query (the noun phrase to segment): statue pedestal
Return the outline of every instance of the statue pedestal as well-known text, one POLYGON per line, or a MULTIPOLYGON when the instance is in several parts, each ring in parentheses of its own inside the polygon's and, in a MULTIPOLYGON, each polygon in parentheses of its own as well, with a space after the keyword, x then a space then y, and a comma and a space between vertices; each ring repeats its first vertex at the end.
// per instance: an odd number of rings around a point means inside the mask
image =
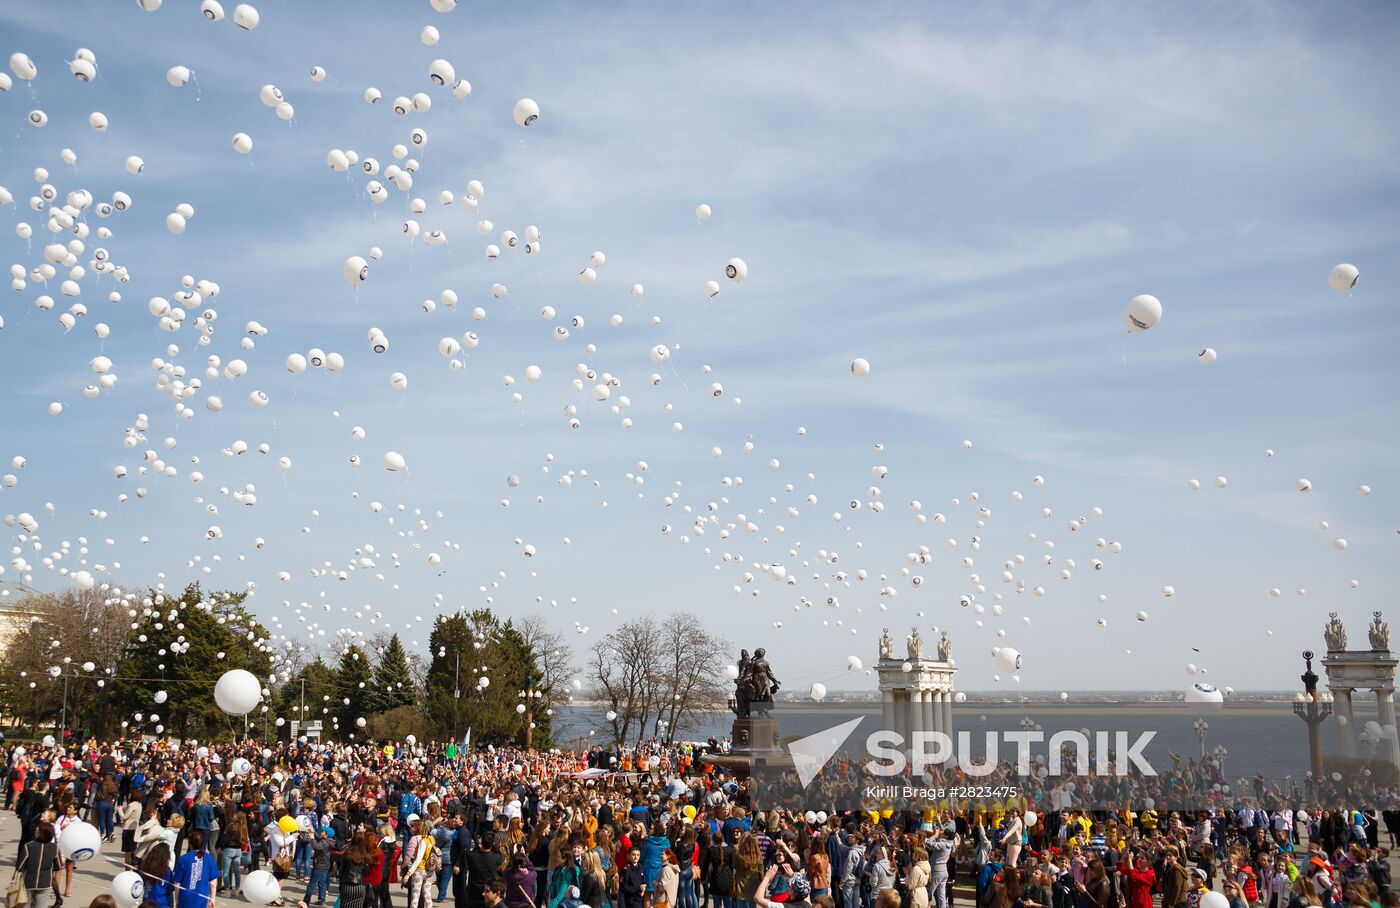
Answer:
POLYGON ((781 752, 779 737, 779 725, 776 719, 765 716, 753 716, 737 719, 732 724, 731 734, 734 751, 757 755, 772 752, 781 752))
POLYGON ((732 752, 728 754, 705 756, 704 761, 726 770, 738 778, 747 779, 758 769, 763 770, 769 768, 788 770, 792 768, 791 758, 781 745, 779 735, 779 724, 776 719, 766 716, 753 716, 734 720, 732 727, 732 752))

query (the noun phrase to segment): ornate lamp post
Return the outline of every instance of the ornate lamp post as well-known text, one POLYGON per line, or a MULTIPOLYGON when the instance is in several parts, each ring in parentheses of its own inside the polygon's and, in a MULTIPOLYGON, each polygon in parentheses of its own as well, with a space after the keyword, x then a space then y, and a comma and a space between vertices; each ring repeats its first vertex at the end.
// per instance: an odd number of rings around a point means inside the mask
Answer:
POLYGON ((1228 755, 1228 750, 1222 745, 1217 745, 1211 752, 1217 764, 1220 778, 1225 779, 1225 762, 1228 755))
POLYGON ((1198 737, 1200 744, 1200 748, 1202 759, 1206 754, 1205 742, 1209 727, 1208 722, 1201 718, 1195 720, 1192 726, 1198 737))
POLYGON ((1332 696, 1327 693, 1319 694, 1316 687, 1319 678, 1313 670, 1311 664, 1314 654, 1311 650, 1303 652, 1307 671, 1301 676, 1306 691, 1295 695, 1293 706, 1294 713, 1305 722, 1308 730, 1311 776, 1315 783, 1320 783, 1323 778, 1323 771, 1320 726, 1332 713, 1332 696))

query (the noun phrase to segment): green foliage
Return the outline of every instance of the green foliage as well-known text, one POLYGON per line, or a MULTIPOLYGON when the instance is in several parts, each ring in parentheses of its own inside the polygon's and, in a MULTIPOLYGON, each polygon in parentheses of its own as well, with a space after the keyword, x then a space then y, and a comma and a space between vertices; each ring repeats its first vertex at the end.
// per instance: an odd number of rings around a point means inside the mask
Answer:
POLYGON ((339 673, 335 667, 328 665, 319 657, 292 674, 281 686, 275 699, 277 716, 290 720, 311 721, 321 721, 327 738, 332 728, 331 716, 334 705, 338 705, 342 697, 339 673))
POLYGON ((407 656, 399 637, 395 632, 384 646, 374 666, 372 688, 368 693, 367 702, 370 713, 377 714, 384 713, 403 707, 412 707, 416 701, 416 691, 407 656))
POLYGON ((339 697, 333 695, 330 705, 330 715, 336 720, 334 729, 335 737, 347 739, 350 734, 356 734, 357 738, 361 736, 357 727, 357 719, 370 715, 369 688, 373 682, 371 661, 366 653, 359 647, 351 644, 342 655, 337 675, 339 684, 339 697))
POLYGON ((159 613, 143 621, 129 634, 112 683, 114 704, 122 714, 143 713, 147 718, 143 730, 155 732, 148 715, 155 710, 168 735, 185 738, 194 737, 204 740, 226 739, 244 733, 242 721, 221 712, 213 701, 213 686, 222 673, 239 667, 264 680, 270 675, 271 661, 266 648, 269 634, 244 607, 245 593, 222 593, 204 596, 198 584, 191 584, 177 598, 152 589, 148 594, 159 613), (166 689, 170 699, 162 706, 155 705, 151 696, 156 689, 166 689), (172 652, 171 647, 178 644, 183 651, 172 652))
POLYGON ((424 730, 424 717, 417 708, 410 706, 400 706, 388 711, 377 714, 369 718, 366 729, 357 733, 359 739, 403 741, 409 733, 422 737, 424 730))
POLYGON ((487 609, 438 617, 430 637, 431 660, 427 675, 424 705, 432 735, 460 739, 469 727, 473 732, 473 742, 500 744, 524 742, 526 721, 516 708, 522 701, 519 691, 533 689, 546 694, 536 702, 533 747, 547 747, 549 738, 548 696, 533 648, 509 621, 502 623, 487 609), (491 680, 484 689, 477 682, 482 676, 491 680))

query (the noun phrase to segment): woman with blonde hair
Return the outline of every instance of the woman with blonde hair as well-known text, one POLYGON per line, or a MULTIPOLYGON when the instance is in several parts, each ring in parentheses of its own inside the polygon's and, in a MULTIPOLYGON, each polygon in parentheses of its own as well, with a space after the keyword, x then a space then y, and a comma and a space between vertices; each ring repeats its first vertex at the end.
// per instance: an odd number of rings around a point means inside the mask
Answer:
POLYGON ((928 852, 922 847, 916 845, 912 850, 911 856, 913 864, 906 878, 911 908, 926 908, 929 904, 929 885, 931 878, 931 869, 928 852))
POLYGON ((403 864, 402 877, 408 889, 408 908, 431 908, 432 902, 431 885, 436 874, 432 869, 433 864, 441 861, 441 853, 437 853, 436 862, 434 856, 437 848, 429 821, 420 819, 413 824, 411 837, 403 853, 403 864))
POLYGON ((591 908, 609 908, 607 879, 600 860, 598 850, 594 848, 584 852, 580 890, 583 903, 591 908))

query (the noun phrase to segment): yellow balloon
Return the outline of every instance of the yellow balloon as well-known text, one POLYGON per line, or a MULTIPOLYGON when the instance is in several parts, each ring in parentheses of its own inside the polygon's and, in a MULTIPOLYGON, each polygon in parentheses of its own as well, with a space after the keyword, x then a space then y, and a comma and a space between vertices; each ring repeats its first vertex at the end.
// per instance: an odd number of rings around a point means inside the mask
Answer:
POLYGON ((694 805, 686 805, 683 809, 683 813, 685 817, 693 820, 695 817, 697 812, 694 805))
POLYGON ((297 821, 290 816, 285 816, 278 820, 278 827, 285 833, 289 834, 297 832, 299 828, 297 821))

